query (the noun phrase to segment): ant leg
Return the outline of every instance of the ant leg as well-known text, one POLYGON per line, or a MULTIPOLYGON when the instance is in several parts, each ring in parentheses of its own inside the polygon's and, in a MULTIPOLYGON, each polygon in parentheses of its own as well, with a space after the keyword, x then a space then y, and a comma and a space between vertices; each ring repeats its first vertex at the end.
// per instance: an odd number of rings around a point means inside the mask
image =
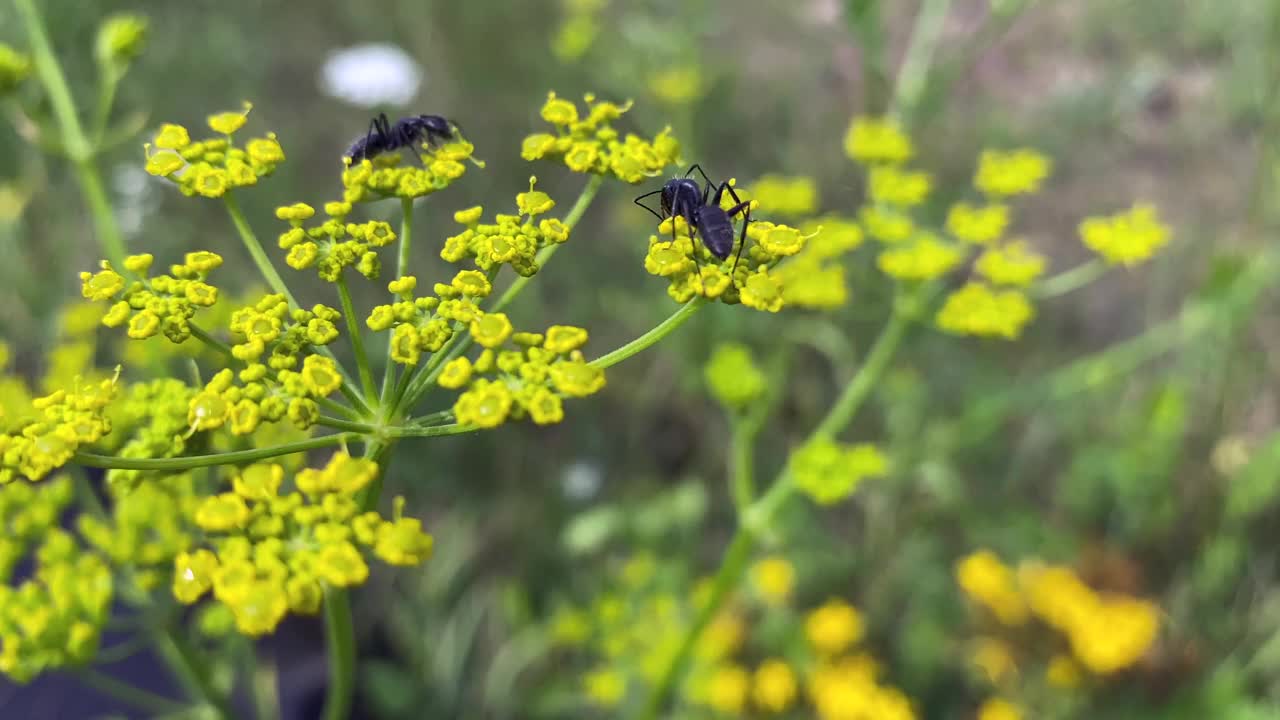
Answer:
POLYGON ((695 164, 689 169, 689 173, 696 169, 703 178, 707 185, 711 187, 715 187, 715 183, 712 181, 710 179, 700 166, 699 164, 695 164))
POLYGON ((705 296, 705 285, 701 273, 701 267, 697 257, 699 243, 694 239, 695 223, 695 209, 689 207, 676 196, 675 205, 672 209, 673 216, 672 223, 672 236, 674 244, 676 237, 675 216, 682 216, 686 221, 687 231, 691 245, 691 251, 690 258, 695 265, 695 269, 699 282, 701 295, 705 296))
POLYGON ((643 199, 656 194, 660 194, 662 189, 646 193, 634 199, 633 203, 647 210, 661 221, 665 220, 665 217, 640 201, 643 199))
POLYGON ((739 240, 739 246, 731 272, 731 276, 736 269, 740 256, 744 249, 747 227, 751 221, 750 216, 750 200, 743 201, 730 183, 725 182, 720 187, 717 193, 717 205, 720 194, 727 190, 737 204, 726 213, 731 217, 743 211, 743 224, 739 240))
POLYGON ((742 228, 739 239, 739 245, 730 274, 732 276, 735 271, 741 255, 745 247, 745 243, 747 228, 751 221, 750 216, 750 201, 743 201, 729 210, 727 214, 731 217, 741 212, 745 213, 742 228))

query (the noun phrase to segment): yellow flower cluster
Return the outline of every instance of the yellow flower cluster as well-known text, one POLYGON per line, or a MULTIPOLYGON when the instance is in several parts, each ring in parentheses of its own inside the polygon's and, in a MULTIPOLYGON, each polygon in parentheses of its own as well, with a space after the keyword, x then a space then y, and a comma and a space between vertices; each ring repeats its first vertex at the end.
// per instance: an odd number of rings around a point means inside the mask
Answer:
POLYGON ((346 216, 353 210, 351 202, 330 202, 323 205, 328 220, 310 228, 304 228, 305 221, 314 216, 315 210, 304 202, 277 208, 276 217, 290 223, 291 228, 278 237, 278 246, 287 252, 286 263, 297 271, 315 267, 319 277, 328 282, 337 282, 345 268, 352 267, 369 279, 377 279, 381 266, 377 250, 393 243, 397 236, 389 224, 383 221, 369 221, 362 223, 345 222, 346 216))
MULTIPOLYGON (((111 434, 102 440, 102 445, 116 456, 126 458, 164 458, 180 456, 187 448, 190 431, 188 420, 188 406, 196 391, 179 380, 170 378, 127 385, 108 410, 112 428, 111 434)), ((139 486, 144 477, 164 477, 152 471, 112 469, 107 472, 108 485, 113 489, 125 493, 139 486)))
POLYGON ((757 199, 762 210, 774 215, 792 217, 802 217, 809 216, 817 210, 819 200, 817 183, 813 178, 805 176, 792 177, 776 175, 764 175, 744 191, 738 193, 745 199, 757 199))
POLYGON ((328 357, 312 354, 306 355, 299 370, 280 369, 273 375, 266 365, 251 362, 237 373, 225 368, 213 376, 200 391, 191 397, 187 409, 187 421, 191 432, 212 430, 225 426, 234 435, 247 435, 255 431, 262 422, 275 423, 286 417, 298 429, 309 429, 321 416, 318 402, 339 389, 343 381, 336 363, 328 357))
POLYGON ((648 79, 648 87, 653 96, 663 103, 674 106, 688 105, 704 95, 707 89, 707 84, 700 68, 693 63, 675 65, 653 72, 648 79))
POLYGON ((565 15, 551 42, 552 51, 558 59, 564 62, 570 62, 581 58, 592 46, 599 32, 600 24, 598 17, 607 0, 563 0, 565 15))
POLYGON ((95 44, 95 55, 99 62, 109 65, 127 64, 138 57, 144 49, 148 32, 148 21, 145 16, 123 13, 107 17, 99 28, 95 44))
MULTIPOLYGON (((1022 563, 1016 572, 1002 563, 993 552, 980 550, 960 560, 956 567, 957 582, 967 595, 988 610, 1003 624, 1021 626, 1033 617, 1064 635, 1078 664, 1097 675, 1107 675, 1130 667, 1143 656, 1155 641, 1159 628, 1159 608, 1151 602, 1128 596, 1099 592, 1092 589, 1069 567, 1028 562, 1022 563)), ((1074 684, 1075 663, 1064 656, 1056 656, 1050 664, 1050 680, 1059 685, 1074 684)))
POLYGON ((290 311, 286 297, 278 294, 266 294, 253 303, 244 305, 231 314, 229 326, 234 337, 241 338, 232 348, 232 354, 238 359, 247 363, 258 362, 270 350, 266 364, 275 371, 297 367, 300 357, 308 354, 314 347, 330 344, 340 335, 336 323, 341 316, 340 311, 321 304, 314 305, 311 310, 298 309, 290 311))
POLYGON ((539 425, 559 423, 563 418, 562 399, 589 396, 605 386, 605 372, 588 364, 580 349, 587 341, 587 330, 569 326, 552 326, 544 333, 515 332, 505 313, 478 314, 469 324, 468 330, 473 340, 485 349, 474 361, 463 356, 447 362, 436 382, 441 386, 452 389, 467 387, 453 404, 457 422, 485 428, 495 427, 511 419, 529 418, 539 425))
POLYGON ((1159 220, 1155 207, 1147 204, 1136 204, 1130 210, 1107 217, 1089 218, 1081 223, 1079 230, 1083 243, 1092 250, 1102 256, 1109 264, 1131 266, 1144 262, 1169 241, 1171 231, 1159 220))
POLYGON ((1012 626, 1022 625, 1029 619, 1029 613, 1013 571, 1002 563, 996 554, 988 550, 980 550, 965 557, 957 564, 955 572, 957 581, 964 592, 990 610, 1001 623, 1012 626))
POLYGON ((676 302, 685 302, 698 295, 731 303, 739 303, 765 312, 777 312, 785 306, 783 283, 772 270, 781 259, 799 254, 813 235, 804 235, 796 228, 765 221, 754 221, 748 226, 746 238, 753 242, 742 251, 739 259, 737 250, 723 261, 713 256, 700 240, 692 236, 684 217, 663 219, 656 235, 651 236, 645 260, 645 270, 653 275, 666 278, 669 282, 668 293, 676 302))
POLYGON ((31 401, 29 414, 13 424, 14 429, 0 435, 0 485, 22 477, 34 482, 69 462, 78 449, 100 441, 112 428, 106 409, 117 393, 117 377, 97 382, 84 384, 75 381, 70 390, 60 389, 51 394, 31 401))
POLYGON ((751 569, 751 577, 754 588, 765 604, 771 606, 782 606, 789 600, 795 585, 795 566, 785 558, 780 556, 768 556, 756 562, 751 569))
POLYGON ((975 271, 994 285, 1003 286, 1026 287, 1043 274, 1047 263, 1044 257, 1028 247, 1025 241, 1018 240, 1006 243, 1001 246, 991 247, 982 253, 975 264, 975 271))
POLYGON ((400 165, 402 158, 400 153, 388 153, 347 166, 342 175, 344 190, 343 202, 350 204, 394 197, 408 199, 423 197, 447 188, 466 173, 466 161, 483 168, 484 163, 474 158, 474 145, 459 136, 452 140, 433 146, 424 143, 417 151, 422 166, 400 165))
POLYGON ((1131 666, 1141 658, 1155 641, 1159 628, 1159 608, 1151 602, 1134 597, 1096 592, 1087 586, 1069 567, 1028 564, 1019 571, 1030 608, 1045 622, 1067 636, 1075 656, 1086 669, 1098 674, 1109 674, 1131 666))
POLYGON ((866 652, 850 653, 863 634, 863 619, 858 610, 843 600, 831 599, 820 607, 809 612, 805 619, 805 635, 818 660, 808 672, 807 689, 812 703, 820 720, 911 720, 916 716, 909 700, 899 689, 878 683, 878 664, 866 652))
POLYGON ((848 301, 848 291, 845 279, 845 270, 841 260, 842 256, 861 245, 864 238, 861 228, 854 221, 836 216, 827 216, 801 225, 801 232, 809 238, 801 252, 779 265, 772 275, 782 283, 784 306, 824 310, 832 310, 842 306, 848 301))
POLYGON ((253 185, 262 177, 269 176, 286 157, 274 133, 268 133, 266 137, 250 139, 243 148, 233 145, 233 136, 245 123, 252 104, 245 102, 243 111, 218 113, 207 118, 209 127, 221 136, 193 142, 186 127, 174 124, 164 124, 146 150, 146 171, 155 176, 167 178, 175 182, 184 194, 218 198, 235 188, 253 185))
POLYGON ((517 194, 517 214, 497 214, 492 223, 480 223, 484 209, 478 206, 454 213, 454 220, 467 228, 463 232, 447 238, 441 251, 441 258, 456 264, 469 256, 479 269, 495 274, 503 264, 510 265, 515 272, 527 278, 538 271, 536 254, 542 248, 566 242, 570 233, 570 227, 558 218, 536 219, 555 207, 555 202, 548 194, 536 190, 536 177, 531 177, 528 191, 517 194))
POLYGON ((390 349, 390 360, 403 365, 417 365, 422 352, 437 352, 455 333, 453 323, 467 323, 482 313, 475 301, 488 295, 492 289, 487 276, 476 271, 460 271, 450 285, 436 284, 437 296, 414 297, 418 279, 414 276, 402 277, 388 284, 389 291, 401 297, 397 303, 376 306, 366 320, 368 327, 378 333, 393 328, 390 349))
POLYGON ((1046 260, 1021 240, 1003 240, 1012 217, 1005 198, 1037 191, 1052 167, 1049 159, 1030 149, 983 152, 973 185, 987 197, 982 205, 958 202, 950 207, 944 224, 949 238, 918 227, 910 211, 927 199, 933 181, 926 173, 906 170, 900 166, 914 154, 909 138, 892 119, 855 118, 846 140, 846 153, 853 159, 868 166, 868 204, 860 209, 858 217, 867 234, 889 247, 880 252, 877 263, 882 272, 901 281, 916 283, 939 279, 966 261, 972 245, 986 248, 974 267, 981 280, 971 281, 948 295, 934 320, 941 329, 950 333, 1016 339, 1036 313, 1024 289, 1045 271, 1046 260))
POLYGON ((101 321, 103 325, 114 328, 126 324, 129 338, 144 339, 162 333, 173 343, 182 343, 191 336, 190 320, 198 309, 210 307, 217 302, 219 289, 205 282, 209 273, 223 263, 220 256, 207 250, 187 253, 183 263, 170 266, 170 275, 147 276, 155 258, 149 254, 134 255, 125 259, 125 270, 141 277, 129 282, 104 260, 101 264, 102 269, 98 273, 81 272, 82 293, 85 298, 99 302, 114 301, 101 321))
POLYGON ((594 95, 586 94, 587 114, 583 118, 576 103, 557 97, 553 91, 541 110, 541 117, 556 128, 556 133, 536 133, 524 138, 521 154, 525 160, 560 159, 571 171, 601 175, 610 174, 627 183, 636 184, 659 174, 668 166, 680 162, 680 146, 668 126, 649 141, 631 133, 619 140, 619 132, 610 124, 631 109, 631 102, 620 105, 595 99, 594 95))
POLYGON ((717 346, 704 370, 704 378, 714 397, 731 410, 742 410, 761 397, 767 389, 767 379, 763 372, 757 367, 747 347, 737 343, 725 343, 717 346))
POLYGON ((1035 311, 1025 293, 1013 289, 997 290, 984 283, 970 282, 948 295, 936 318, 939 328, 949 333, 982 336, 993 336, 1014 339, 1019 337, 1023 329, 1034 317, 1035 311))
POLYGON ((87 513, 80 514, 76 519, 77 529, 87 544, 109 561, 112 567, 130 569, 127 578, 141 590, 147 592, 164 586, 171 577, 174 558, 194 546, 196 529, 193 524, 194 512, 202 500, 194 479, 190 474, 152 474, 146 482, 129 485, 114 483, 109 485, 112 497, 111 514, 103 518, 87 513))
MULTIPOLYGON (((794 712, 823 720, 911 720, 915 716, 910 702, 900 691, 878 681, 876 661, 856 647, 864 632, 862 614, 845 600, 833 599, 807 613, 797 613, 785 606, 795 584, 795 569, 787 559, 771 555, 754 564, 750 573, 762 604, 754 606, 732 600, 711 619, 693 649, 682 693, 685 702, 700 708, 699 717, 709 709, 723 716, 752 717, 794 712), (779 632, 752 636, 756 614, 779 632), (771 638, 805 637, 806 643, 770 648, 771 638), (747 665, 739 656, 748 653, 759 660, 747 665)), ((595 667, 582 677, 582 689, 594 705, 615 708, 630 694, 656 682, 678 651, 685 632, 709 596, 710 580, 701 581, 688 593, 686 578, 673 576, 670 563, 659 574, 654 558, 643 554, 624 563, 610 580, 608 588, 584 607, 563 606, 555 615, 549 631, 559 644, 594 657, 595 667)))
POLYGON ((888 472, 888 459, 873 445, 867 444, 847 445, 838 443, 824 436, 820 436, 793 453, 789 462, 791 480, 797 488, 811 497, 814 501, 824 505, 834 504, 852 495, 856 488, 864 478, 882 476, 888 472))
POLYGON ((1033 150, 1024 148, 1010 151, 986 150, 981 153, 973 185, 990 198, 998 198, 1037 192, 1053 168, 1049 158, 1033 150))
POLYGON ((977 720, 1022 720, 1024 716, 1020 708, 1016 705, 1002 698, 987 699, 978 710, 977 720))
POLYGON ((873 165, 881 163, 896 164, 904 163, 914 155, 914 149, 910 139, 897 122, 890 118, 882 118, 858 116, 853 119, 844 139, 844 149, 847 156, 851 159, 862 164, 873 165))
POLYGON ((32 66, 30 58, 25 54, 20 52, 6 44, 0 42, 0 97, 12 92, 29 76, 32 66))
POLYGON ((288 612, 311 614, 319 610, 325 589, 361 585, 369 576, 367 556, 371 554, 392 565, 416 565, 431 555, 433 541, 416 519, 402 517, 403 501, 397 499, 395 517, 386 520, 376 512, 362 512, 356 495, 379 475, 377 464, 338 452, 323 469, 306 469, 296 474, 293 491, 281 494, 285 471, 280 465, 261 463, 247 467, 233 478, 233 491, 203 498, 194 511, 194 522, 209 538, 210 548, 194 548, 178 554, 173 561, 172 592, 181 603, 193 604, 211 590, 214 598, 232 611, 238 631, 251 636, 272 632, 288 612))
MULTIPOLYGON (((71 491, 64 484, 50 494, 59 497, 45 499, 43 517, 14 506, 10 497, 0 501, 7 521, 41 522, 40 543, 34 553, 36 569, 32 575, 15 586, 9 584, 10 575, 0 587, 0 671, 16 682, 26 683, 43 671, 85 664, 96 655, 102 628, 110 612, 113 593, 112 571, 97 554, 84 552, 73 536, 57 526, 58 510, 71 499, 71 491)), ((7 486, 0 494, 9 494, 16 486, 7 486)))
POLYGON ((877 259, 878 268, 887 275, 904 281, 927 281, 941 277, 956 267, 963 260, 963 251, 953 243, 945 242, 929 231, 920 231, 907 243, 889 248, 881 252, 877 259))

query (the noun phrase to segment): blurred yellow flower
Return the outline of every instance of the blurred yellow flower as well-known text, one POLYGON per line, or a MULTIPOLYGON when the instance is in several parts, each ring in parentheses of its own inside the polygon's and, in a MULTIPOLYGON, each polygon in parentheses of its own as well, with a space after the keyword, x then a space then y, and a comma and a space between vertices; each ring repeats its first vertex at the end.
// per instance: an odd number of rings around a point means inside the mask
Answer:
POLYGON ((1033 193, 1037 191, 1052 169, 1052 163, 1049 158, 1031 149, 1019 149, 1010 151, 984 150, 980 156, 979 164, 974 181, 975 187, 989 196, 1000 197, 1033 193))
POLYGON ((1008 701, 998 697, 989 699, 983 703, 978 712, 978 720, 1022 720, 1023 715, 1019 707, 1008 701))
POLYGON ((910 159, 914 151, 910 139, 895 120, 891 118, 877 118, 858 116, 853 119, 844 139, 844 147, 846 155, 857 162, 866 163, 900 163, 910 159))
POLYGON ((990 550, 980 550, 965 557, 957 563, 955 573, 958 584, 972 598, 986 607, 1005 625, 1021 625, 1027 620, 1028 612, 1016 585, 1013 572, 990 550))
POLYGON ((1005 678, 1017 672, 1016 663, 1008 642, 995 638, 986 637, 978 639, 971 656, 971 662, 983 672, 989 682, 996 686, 1005 678))
POLYGON ((1046 681, 1053 686, 1063 688, 1073 688, 1079 685, 1081 679, 1079 666, 1071 656, 1064 654, 1057 654, 1051 658, 1046 670, 1046 681))
POLYGON ((736 665, 726 665, 714 670, 705 688, 705 699, 707 704, 722 713, 738 715, 744 710, 751 685, 750 674, 743 668, 736 665))
POLYGON ((805 622, 805 631, 811 645, 821 653, 831 655, 842 652, 862 637, 863 631, 863 622, 860 613, 852 606, 842 600, 832 599, 808 615, 805 622))
POLYGON ((766 711, 777 713, 785 711, 795 699, 797 692, 797 683, 795 673, 785 661, 778 659, 768 659, 756 669, 753 680, 753 696, 755 704, 766 711))
POLYGON ((625 694, 626 688, 626 681, 620 672, 611 668, 601 668, 588 673, 584 678, 584 688, 588 698, 598 705, 605 707, 616 707, 620 702, 625 694))
POLYGON ((795 570, 791 562, 781 556, 769 556, 756 563, 752 569, 752 579, 755 587, 766 604, 776 606, 785 604, 789 598, 794 587, 795 577, 795 570))
POLYGON ((1088 218, 1080 224, 1079 230, 1083 243, 1104 258, 1109 264, 1131 266, 1149 259, 1154 253, 1168 242, 1171 230, 1160 221, 1154 206, 1139 203, 1127 211, 1107 217, 1088 218))
POLYGON ((649 77, 648 84, 650 90, 656 98, 671 105, 683 105, 698 99, 705 91, 705 85, 701 71, 696 65, 679 65, 655 72, 649 77))

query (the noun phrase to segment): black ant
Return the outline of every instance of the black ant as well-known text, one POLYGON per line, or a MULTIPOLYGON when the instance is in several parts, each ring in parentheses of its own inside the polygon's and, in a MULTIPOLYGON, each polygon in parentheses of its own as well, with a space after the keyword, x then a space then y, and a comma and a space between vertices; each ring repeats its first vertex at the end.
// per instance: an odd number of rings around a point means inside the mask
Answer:
POLYGON ((429 145, 454 138, 457 126, 446 118, 434 115, 420 115, 407 117, 399 120, 392 126, 384 112, 372 119, 367 135, 356 140, 345 154, 353 164, 386 153, 413 146, 424 141, 429 145))
POLYGON ((720 261, 726 260, 735 245, 733 217, 742 212, 744 220, 738 240, 738 249, 730 275, 735 271, 745 244, 747 227, 750 222, 750 201, 742 201, 730 183, 726 181, 717 186, 706 174, 698 164, 693 164, 682 178, 674 178, 666 182, 662 188, 637 197, 634 202, 650 212, 661 221, 672 218, 672 241, 676 241, 674 217, 682 217, 687 223, 691 237, 695 230, 707 250, 720 261), (644 198, 660 193, 661 214, 641 202, 644 198), (727 210, 721 207, 721 199, 726 190, 737 204, 727 210), (696 180, 689 177, 696 169, 707 183, 701 189, 696 180))

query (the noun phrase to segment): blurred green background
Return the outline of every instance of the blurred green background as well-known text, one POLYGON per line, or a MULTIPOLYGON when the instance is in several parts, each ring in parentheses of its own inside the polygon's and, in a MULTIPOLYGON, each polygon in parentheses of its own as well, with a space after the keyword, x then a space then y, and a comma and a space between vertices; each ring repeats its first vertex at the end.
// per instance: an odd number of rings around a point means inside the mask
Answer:
MULTIPOLYGON (((962 196, 982 147, 1033 146, 1055 159, 1049 187, 1020 207, 1017 229, 1061 271, 1088 259, 1075 231, 1080 218, 1153 201, 1176 238, 1149 266, 1109 274, 1084 291, 1040 304, 1036 324, 1016 343, 915 333, 852 435, 884 444, 895 471, 834 511, 790 507, 778 532, 799 574, 798 603, 809 608, 836 594, 864 611, 869 645, 924 718, 970 718, 986 692, 965 668, 974 623, 951 574, 958 556, 988 547, 1010 562, 1036 557, 1077 566, 1098 584, 1155 600, 1165 612, 1160 643, 1137 669, 1048 704, 1039 717, 1280 718, 1280 567, 1276 553, 1280 469, 1275 292, 1247 270, 1274 253, 1280 210, 1274 146, 1280 113, 1280 3, 1257 0, 1042 0, 1001 21, 979 0, 953 2, 912 128, 920 166, 936 173, 939 207, 962 196)), ((274 206, 336 194, 341 153, 374 114, 440 113, 460 123, 489 167, 418 207, 417 275, 444 278, 437 252, 456 208, 505 205, 537 172, 540 188, 568 201, 583 182, 560 166, 520 161, 518 149, 547 93, 637 101, 623 126, 649 135, 671 123, 689 160, 746 184, 767 172, 815 178, 824 210, 851 213, 861 200, 862 176, 839 150, 851 116, 883 110, 884 90, 867 71, 853 14, 875 3, 680 0, 638 3, 604 0, 304 2, 41 2, 53 41, 84 105, 95 93, 92 42, 100 18, 112 11, 144 12, 152 21, 148 49, 119 89, 119 117, 142 111, 147 130, 101 159, 131 247, 169 263, 191 248, 214 249, 241 267, 248 263, 221 208, 189 199, 141 173, 143 138, 162 121, 198 127, 207 114, 253 101, 250 127, 278 132, 289 161, 242 202, 259 233, 272 234, 274 206), (421 67, 421 85, 406 104, 362 107, 325 93, 320 79, 327 57, 365 42, 397 45, 421 67)), ((364 662, 362 713, 391 717, 610 716, 549 694, 575 685, 583 667, 547 648, 546 620, 561 603, 599 593, 618 564, 642 550, 692 577, 712 572, 733 523, 725 486, 728 425, 705 391, 701 369, 717 342, 739 339, 766 359, 782 344, 794 345, 778 410, 757 451, 762 473, 772 473, 819 416, 885 317, 890 288, 863 254, 849 269, 853 302, 834 316, 711 306, 660 346, 610 371, 607 391, 575 406, 563 424, 403 443, 388 479, 437 536, 438 556, 424 569, 380 577, 357 597, 364 662)), ((17 370, 37 377, 56 338, 58 309, 78 295, 78 273, 100 257, 80 193, 63 162, 41 156, 8 128, 0 138, 0 335, 18 351, 17 370)), ((630 203, 635 192, 609 184, 561 254, 520 299, 513 321, 587 326, 597 351, 617 346, 658 323, 676 307, 642 265, 650 217, 630 203)), ((902 55, 919 2, 879 3, 890 61, 902 55)), ((23 44, 12 7, 0 2, 0 40, 23 44)), ((329 301, 313 278, 302 302, 329 301)))

